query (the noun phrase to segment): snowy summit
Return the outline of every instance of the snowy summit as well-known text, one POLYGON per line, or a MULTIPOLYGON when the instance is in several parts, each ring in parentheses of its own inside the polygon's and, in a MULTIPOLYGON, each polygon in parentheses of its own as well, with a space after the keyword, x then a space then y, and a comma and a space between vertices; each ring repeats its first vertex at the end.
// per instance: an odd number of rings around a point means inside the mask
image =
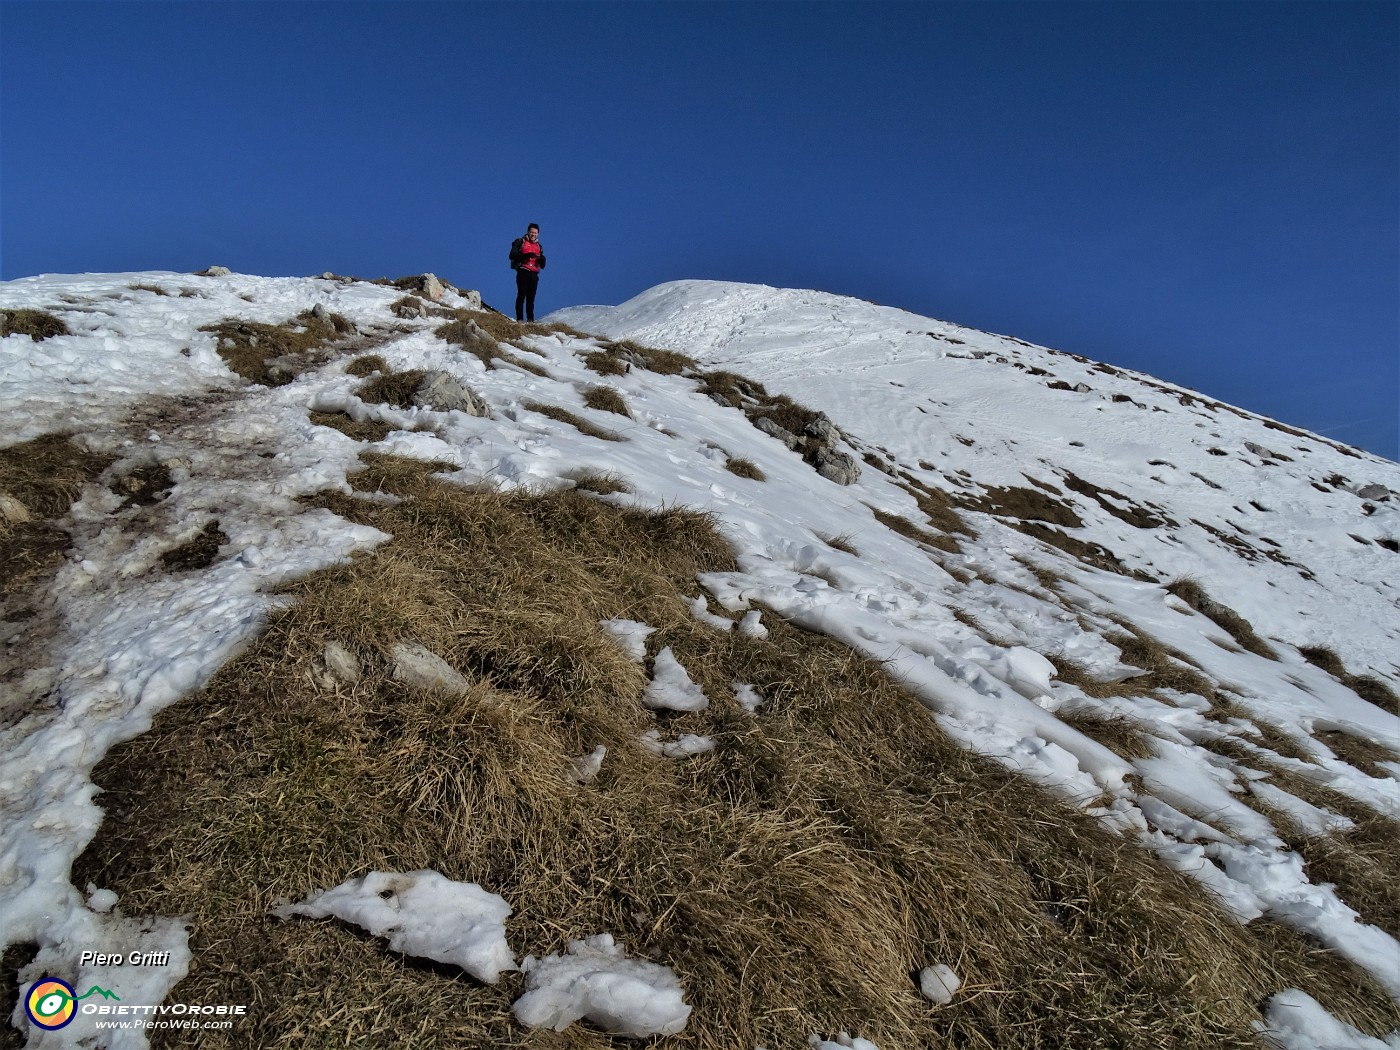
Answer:
POLYGON ((520 326, 438 279, 264 278, 217 271, 34 277, 0 284, 0 546, 4 648, 0 653, 0 940, 13 1030, 30 1046, 168 1046, 159 1028, 119 1027, 116 1007, 247 1006, 205 1027, 207 1045, 408 1045, 435 1004, 433 1046, 526 1046, 531 1028, 586 1031, 590 1047, 650 1036, 661 1046, 1400 1046, 1400 571, 1400 466, 1147 375, 830 293, 697 281, 662 284, 617 307, 578 307, 520 326), (72 1023, 49 1022, 64 999, 45 979, 71 987, 72 1023), (93 961, 167 957, 160 967, 93 961))

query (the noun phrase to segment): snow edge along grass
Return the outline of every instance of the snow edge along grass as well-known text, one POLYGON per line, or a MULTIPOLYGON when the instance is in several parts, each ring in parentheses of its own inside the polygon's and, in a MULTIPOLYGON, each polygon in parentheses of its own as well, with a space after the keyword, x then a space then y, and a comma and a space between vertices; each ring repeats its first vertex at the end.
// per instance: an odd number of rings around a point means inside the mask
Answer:
POLYGON ((117 891, 128 913, 191 914, 195 963, 181 993, 258 1004, 239 1046, 389 1039, 402 1046, 611 1046, 610 1038, 582 1027, 545 1044, 509 1019, 518 974, 492 987, 384 950, 373 940, 332 922, 284 923, 268 916, 273 905, 378 869, 432 868, 503 895, 516 910, 507 927, 517 953, 558 951, 568 939, 610 931, 635 954, 674 968, 695 1008, 688 1031, 667 1042, 709 1048, 805 1046, 809 1032, 856 1028, 879 1045, 1072 1047, 1260 1046, 1251 1026, 1268 994, 1300 986, 1349 1022, 1379 1033, 1396 1025, 1394 1005, 1363 972, 1268 921, 1244 926, 1201 899, 1201 887, 1013 773, 957 748, 883 668, 836 642, 769 617, 766 640, 697 623, 682 600, 699 573, 728 570, 733 554, 710 518, 687 510, 627 510, 575 490, 537 495, 468 489, 431 477, 431 464, 370 454, 353 487, 399 498, 396 504, 325 492, 314 503, 396 537, 374 553, 292 584, 293 605, 201 691, 161 714, 151 732, 116 748, 94 774, 110 815, 73 876, 117 891), (655 715, 639 704, 647 675, 597 625, 619 616, 656 626, 647 651, 670 647, 712 702, 706 712, 655 715), (417 641, 443 656, 471 683, 465 696, 415 692, 393 679, 387 654, 397 641, 417 641), (679 763, 658 759, 639 744, 647 727, 712 736, 716 750, 679 763), (964 994, 937 1011, 918 995, 911 974, 941 961, 964 977, 964 994), (579 788, 564 775, 569 759, 601 743, 609 753, 596 784, 579 788), (327 643, 346 645, 366 671, 353 686, 326 676, 327 643), (755 716, 731 697, 734 681, 755 685, 765 700, 755 716))

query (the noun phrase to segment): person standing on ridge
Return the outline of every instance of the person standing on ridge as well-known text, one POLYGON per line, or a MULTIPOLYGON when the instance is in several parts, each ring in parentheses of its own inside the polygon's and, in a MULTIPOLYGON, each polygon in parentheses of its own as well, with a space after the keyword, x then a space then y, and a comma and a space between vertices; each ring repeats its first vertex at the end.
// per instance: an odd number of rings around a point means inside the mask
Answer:
POLYGON ((516 321, 534 321, 534 306, 540 271, 545 267, 546 260, 539 239, 539 226, 532 222, 523 237, 517 239, 511 244, 510 263, 516 274, 517 295, 515 305, 516 321))

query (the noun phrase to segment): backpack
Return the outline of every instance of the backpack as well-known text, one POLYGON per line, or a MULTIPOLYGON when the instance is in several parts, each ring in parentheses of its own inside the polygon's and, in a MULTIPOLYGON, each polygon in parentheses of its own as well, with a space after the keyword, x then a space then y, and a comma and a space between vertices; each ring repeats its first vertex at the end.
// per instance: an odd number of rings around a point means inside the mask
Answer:
POLYGON ((509 257, 511 270, 518 270, 520 263, 518 254, 523 242, 523 237, 515 239, 512 243, 509 257))

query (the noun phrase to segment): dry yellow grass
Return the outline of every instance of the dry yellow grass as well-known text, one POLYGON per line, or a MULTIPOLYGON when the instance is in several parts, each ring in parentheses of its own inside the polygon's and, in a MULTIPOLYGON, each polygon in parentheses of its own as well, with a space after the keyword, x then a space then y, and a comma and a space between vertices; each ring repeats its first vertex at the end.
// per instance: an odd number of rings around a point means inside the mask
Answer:
POLYGON ((695 1009, 686 1032, 653 1045, 726 1050, 756 1046, 798 1050, 811 1032, 854 1031, 884 1047, 1068 1048, 1260 1047, 1249 1025, 1266 995, 1296 985, 1371 1032, 1396 1022, 1393 1002, 1333 956, 1308 953, 1275 928, 1244 928, 1203 900, 1200 888, 1012 773, 957 748, 884 670, 841 645, 766 615, 766 640, 697 624, 679 596, 694 594, 696 573, 734 569, 733 554, 710 520, 691 511, 623 509, 575 490, 540 496, 465 490, 430 478, 428 465, 370 455, 354 486, 403 497, 394 507, 329 492, 313 502, 397 537, 376 553, 299 581, 263 636, 200 691, 160 716, 151 732, 115 749, 95 773, 110 815, 73 876, 118 891, 128 913, 189 914, 195 965, 176 993, 190 1001, 250 1003, 249 1017, 229 1036, 209 1032, 202 1047, 599 1048, 622 1045, 580 1024, 558 1035, 519 1028, 508 1011, 523 982, 510 973, 494 988, 387 950, 371 936, 334 922, 275 921, 272 905, 374 870, 430 867, 501 894, 516 908, 507 931, 517 953, 559 951, 567 939, 609 930, 634 954, 675 968, 695 1009), (638 703, 647 677, 597 625, 618 616, 654 625, 649 652, 669 645, 713 702, 706 712, 657 717, 638 703), (473 683, 464 697, 414 694, 391 679, 384 653, 396 641, 420 642, 444 657, 473 683), (687 762, 659 760, 637 744, 650 726, 712 735, 718 747, 687 762), (954 966, 968 984, 951 1006, 936 1010, 918 995, 910 973, 937 960, 954 966), (361 660, 365 676, 352 687, 326 679, 319 662, 328 641, 346 644, 361 660), (578 788, 564 777, 565 761, 602 743, 610 749, 597 782, 578 788), (729 692, 734 680, 754 684, 765 698, 757 717, 742 712, 729 692))
POLYGON ((0 337, 7 337, 11 335, 28 335, 34 343, 58 335, 66 335, 71 333, 63 320, 45 311, 25 308, 0 310, 0 337))
POLYGON ((277 326, 228 317, 216 324, 201 327, 200 331, 214 333, 218 352, 230 369, 248 380, 270 386, 285 384, 306 367, 321 360, 321 352, 331 344, 354 333, 354 325, 339 314, 317 315, 308 310, 277 326))
POLYGON ((57 568, 70 541, 68 535, 54 523, 65 515, 85 483, 94 481, 112 460, 112 456, 101 456, 83 450, 65 434, 50 434, 0 449, 0 492, 18 503, 29 520, 13 521, 0 514, 0 601, 31 590, 57 568))
POLYGON ((527 399, 521 405, 526 409, 572 426, 583 434, 602 440, 619 441, 625 440, 620 435, 612 431, 596 426, 576 413, 557 405, 527 399))

